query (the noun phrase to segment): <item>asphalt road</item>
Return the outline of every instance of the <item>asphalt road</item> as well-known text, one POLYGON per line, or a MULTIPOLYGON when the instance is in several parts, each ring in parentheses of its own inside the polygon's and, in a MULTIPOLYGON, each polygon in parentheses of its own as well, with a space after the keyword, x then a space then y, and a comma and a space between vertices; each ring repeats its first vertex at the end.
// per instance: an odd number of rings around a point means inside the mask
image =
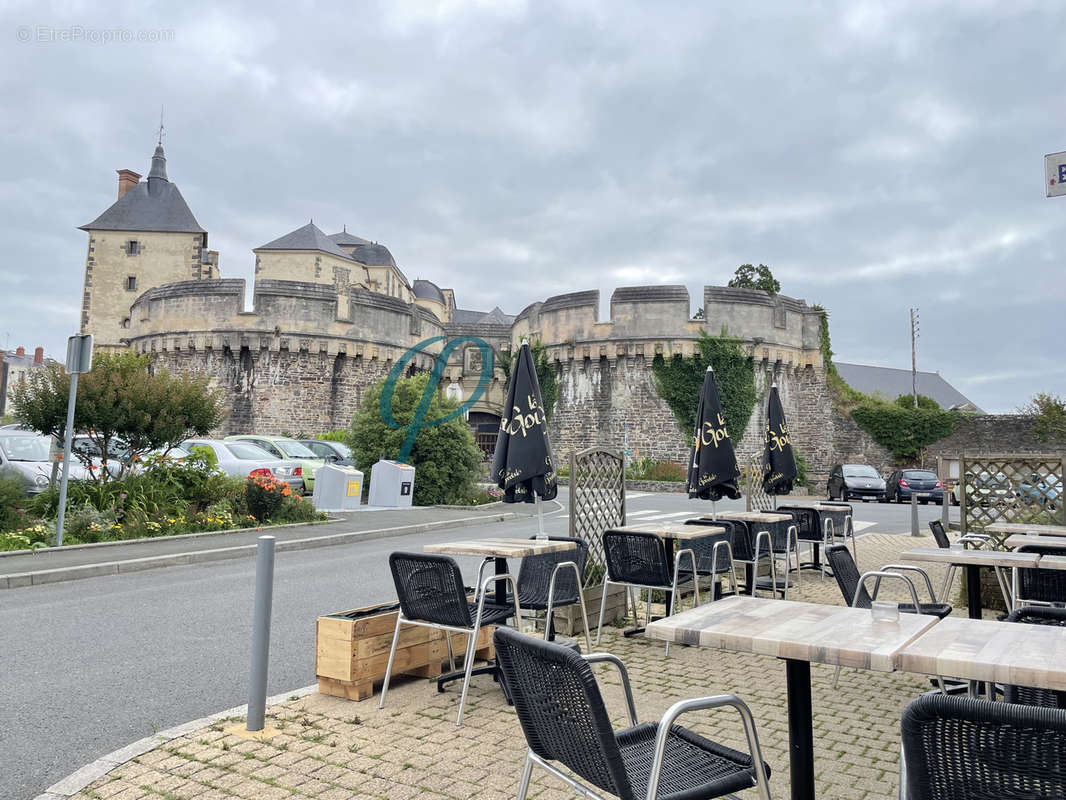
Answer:
MULTIPOLYGON (((160 569, 0 592, 0 663, 4 689, 0 698, 0 797, 30 798, 84 764, 150 733, 246 702, 254 559, 160 569)), ((386 559, 391 550, 420 550, 425 543, 490 536, 530 536, 537 531, 536 519, 522 519, 454 532, 436 532, 278 555, 276 566, 268 695, 314 684, 314 634, 317 615, 395 599, 386 559)), ((632 493, 627 502, 630 521, 680 518, 707 510, 709 504, 689 501, 682 495, 632 493)), ((909 507, 855 503, 858 532, 903 533, 909 529, 909 507)), ((560 491, 559 503, 545 504, 547 532, 562 535, 567 531, 566 490, 560 491)), ((477 559, 460 559, 469 584, 476 576, 477 559)), ((919 507, 922 525, 939 514, 938 507, 919 507)), ((719 509, 744 507, 740 501, 719 503, 719 509)))

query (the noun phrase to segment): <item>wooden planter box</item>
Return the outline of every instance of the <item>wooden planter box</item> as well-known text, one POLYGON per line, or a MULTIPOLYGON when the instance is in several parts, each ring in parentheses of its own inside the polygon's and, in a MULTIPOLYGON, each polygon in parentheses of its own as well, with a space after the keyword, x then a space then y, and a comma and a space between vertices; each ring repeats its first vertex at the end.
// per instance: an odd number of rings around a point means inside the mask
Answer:
MULTIPOLYGON (((558 635, 570 637, 582 637, 584 631, 580 620, 581 608, 579 603, 554 610, 555 630, 558 635)), ((626 614, 626 591, 624 586, 614 585, 610 590, 604 615, 604 626, 608 625, 626 614)), ((590 635, 595 638, 602 596, 603 584, 585 588, 584 592, 590 635)))
MULTIPOLYGON (((380 683, 384 678, 398 611, 393 609, 370 607, 317 618, 316 651, 316 672, 320 693, 355 700, 365 700, 373 695, 375 682, 380 683)), ((442 674, 448 659, 446 632, 412 624, 401 629, 392 673, 434 678, 442 674)), ((492 641, 495 626, 486 626, 478 634, 476 658, 489 660, 495 657, 492 641)), ((465 634, 452 633, 452 646, 458 663, 464 655, 467 639, 465 634)))

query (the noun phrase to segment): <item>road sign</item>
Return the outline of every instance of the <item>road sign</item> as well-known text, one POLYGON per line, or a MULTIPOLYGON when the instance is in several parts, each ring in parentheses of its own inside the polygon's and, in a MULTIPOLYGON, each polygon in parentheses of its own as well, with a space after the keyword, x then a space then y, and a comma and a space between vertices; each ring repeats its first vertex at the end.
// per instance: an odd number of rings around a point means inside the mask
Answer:
POLYGON ((67 373, 73 375, 91 371, 93 351, 93 335, 75 335, 68 338, 68 342, 65 369, 67 373))
POLYGON ((1047 197, 1066 196, 1066 151, 1045 155, 1045 182, 1047 197))

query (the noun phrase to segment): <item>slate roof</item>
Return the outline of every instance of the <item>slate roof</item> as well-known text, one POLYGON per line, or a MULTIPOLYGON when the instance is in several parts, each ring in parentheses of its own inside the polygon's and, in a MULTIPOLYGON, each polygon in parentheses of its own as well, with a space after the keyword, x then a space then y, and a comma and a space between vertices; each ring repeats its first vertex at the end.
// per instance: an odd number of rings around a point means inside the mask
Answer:
POLYGON ((397 267, 396 263, 390 251, 384 245, 368 242, 368 243, 356 245, 353 249, 352 254, 353 259, 367 265, 374 266, 390 266, 397 267))
POLYGON ((413 295, 418 298, 435 300, 443 305, 447 306, 442 292, 436 284, 430 281, 422 279, 416 279, 412 286, 413 295))
POLYGON ((162 147, 157 147, 152 160, 152 168, 148 180, 137 183, 97 218, 79 228, 86 231, 99 230, 200 233, 207 233, 196 220, 177 187, 166 178, 165 159, 162 147))
POLYGON ((506 314, 497 306, 490 312, 459 309, 453 309, 451 323, 459 325, 488 324, 512 326, 516 316, 506 314))
POLYGON ((337 245, 331 238, 327 236, 316 226, 311 222, 281 237, 261 246, 254 250, 297 251, 319 251, 348 260, 352 260, 351 256, 337 245))
MULTIPOLYGON (((853 388, 863 393, 880 396, 890 402, 902 394, 910 394, 912 390, 912 382, 910 370, 838 362, 834 361, 835 366, 843 379, 853 388)), ((944 409, 961 406, 971 407, 981 414, 982 410, 944 379, 939 373, 918 371, 917 376, 918 392, 933 399, 944 409)))
POLYGON ((338 245, 345 245, 350 246, 355 245, 370 244, 370 241, 349 233, 345 229, 341 232, 337 233, 328 236, 328 238, 338 245))

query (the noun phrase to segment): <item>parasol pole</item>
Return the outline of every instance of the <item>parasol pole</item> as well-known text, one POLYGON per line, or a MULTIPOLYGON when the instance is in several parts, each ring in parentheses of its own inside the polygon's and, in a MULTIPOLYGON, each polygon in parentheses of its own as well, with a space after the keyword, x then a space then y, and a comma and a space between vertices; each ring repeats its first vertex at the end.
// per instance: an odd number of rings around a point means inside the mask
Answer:
POLYGON ((543 515, 540 495, 534 492, 535 502, 537 512, 538 526, 537 542, 543 542, 549 540, 544 529, 543 515))

